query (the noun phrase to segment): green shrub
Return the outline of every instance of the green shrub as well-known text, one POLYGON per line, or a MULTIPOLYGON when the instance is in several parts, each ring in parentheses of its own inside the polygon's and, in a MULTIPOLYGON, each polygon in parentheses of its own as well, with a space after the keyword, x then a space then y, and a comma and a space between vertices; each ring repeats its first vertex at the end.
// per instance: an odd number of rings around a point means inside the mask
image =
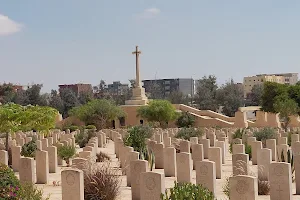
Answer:
POLYGON ((74 125, 70 125, 72 126, 66 127, 64 131, 67 129, 71 130, 69 131, 72 132, 73 132, 77 130, 78 128, 79 130, 79 127, 74 125))
POLYGON ((202 129, 188 128, 182 128, 182 129, 178 131, 178 133, 174 136, 177 138, 185 139, 186 140, 190 140, 191 137, 199 137, 203 136, 204 133, 202 129))
POLYGON ((95 129, 96 130, 97 129, 95 125, 88 125, 84 127, 86 128, 84 129, 95 129))
POLYGON ((58 155, 61 159, 65 160, 68 165, 69 165, 69 159, 73 157, 76 153, 76 151, 75 147, 68 145, 66 146, 60 146, 58 149, 58 155))
POLYGON ((243 139, 243 135, 247 134, 246 133, 246 129, 240 129, 236 130, 232 137, 232 139, 238 139, 236 138, 240 139, 243 139))
POLYGON ((96 162, 112 161, 111 160, 111 159, 108 154, 105 153, 100 151, 100 152, 96 154, 96 162))
POLYGON ((183 112, 179 117, 176 122, 176 125, 179 127, 192 127, 194 125, 195 121, 195 117, 191 114, 188 112, 183 112))
POLYGON ((79 134, 75 135, 75 141, 79 146, 81 148, 85 147, 88 142, 91 138, 96 136, 96 133, 94 129, 86 129, 88 130, 81 129, 79 134))
POLYGON ((22 146, 21 155, 21 156, 35 158, 35 153, 37 149, 36 141, 34 140, 31 141, 27 143, 22 146))
POLYGON ((15 175, 12 169, 7 166, 7 165, 0 163, 0 199, 11 200, 16 200, 20 199, 18 197, 20 193, 20 183, 18 179, 15 175))
POLYGON ((147 152, 147 147, 146 140, 147 138, 151 138, 153 134, 153 131, 151 127, 146 125, 138 125, 140 126, 135 126, 129 129, 128 128, 128 133, 123 139, 125 145, 128 146, 133 147, 134 151, 140 152, 140 156, 142 154, 146 154, 147 152))
POLYGON ((150 126, 144 125, 140 125, 138 126, 134 126, 129 129, 128 128, 128 133, 124 138, 123 137, 124 145, 129 146, 134 148, 134 152, 135 151, 139 152, 140 159, 145 160, 147 160, 149 165, 150 171, 152 171, 154 163, 154 159, 155 159, 153 152, 148 150, 147 146, 146 141, 147 138, 151 138, 153 134, 153 130, 150 126))
POLYGON ((212 192, 205 188, 200 185, 197 185, 189 183, 179 184, 175 182, 175 186, 174 187, 169 190, 171 191, 166 190, 165 194, 161 194, 161 200, 214 200, 214 196, 212 192))
POLYGON ((256 139, 257 141, 261 141, 263 145, 263 148, 267 147, 266 146, 266 140, 269 139, 275 139, 276 137, 276 133, 274 129, 272 128, 264 128, 260 130, 253 133, 253 136, 257 138, 256 139))
POLYGON ((20 199, 25 200, 48 200, 50 199, 50 195, 46 198, 43 197, 43 191, 42 189, 38 189, 33 183, 23 183, 21 186, 20 194, 19 195, 20 199))

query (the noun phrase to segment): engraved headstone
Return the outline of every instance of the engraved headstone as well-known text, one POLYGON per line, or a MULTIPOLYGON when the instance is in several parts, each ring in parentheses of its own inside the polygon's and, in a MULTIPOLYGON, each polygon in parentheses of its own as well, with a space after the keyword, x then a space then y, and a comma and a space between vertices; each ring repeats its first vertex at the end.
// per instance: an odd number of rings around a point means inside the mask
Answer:
POLYGON ((166 147, 168 148, 164 148, 164 172, 166 177, 176 177, 176 149, 173 147, 166 147))
POLYGON ((289 163, 280 162, 274 162, 276 163, 271 163, 269 167, 269 171, 270 191, 270 200, 275 200, 279 199, 286 200, 292 200, 292 182, 291 171, 291 167, 289 163))
POLYGON ((257 178, 255 177, 243 175, 238 175, 229 178, 229 186, 230 192, 229 190, 230 198, 230 199, 235 200, 257 200, 258 198, 258 189, 257 178))
POLYGON ((35 183, 35 178, 34 163, 34 159, 32 158, 24 157, 20 159, 20 166, 21 166, 19 170, 19 176, 20 182, 24 183, 27 182, 31 183, 35 183))
POLYGON ((233 154, 232 157, 232 162, 233 174, 234 176, 239 175, 248 175, 249 171, 249 155, 247 154, 233 154))
POLYGON ((135 175, 131 177, 131 188, 132 200, 141 200, 140 187, 140 181, 141 173, 149 171, 148 170, 148 161, 144 160, 136 160, 130 162, 130 168, 131 174, 133 174, 135 175))
POLYGON ((62 199, 65 200, 84 200, 84 180, 83 173, 81 170, 75 169, 67 169, 61 172, 62 194, 62 199))
POLYGON ((161 194, 165 192, 165 183, 163 174, 152 172, 144 172, 140 174, 140 190, 141 200, 159 200, 161 196, 161 194))
POLYGON ((176 159, 177 177, 177 182, 180 183, 191 183, 192 179, 192 163, 191 154, 189 153, 184 152, 182 153, 177 153, 176 155, 176 159))
POLYGON ((209 190, 215 195, 216 193, 216 172, 215 163, 212 161, 197 161, 196 164, 196 184, 200 184, 209 190))
POLYGON ((49 179, 49 166, 48 162, 49 162, 48 156, 48 152, 46 151, 36 151, 36 172, 37 184, 47 184, 49 179))
POLYGON ((215 162, 216 170, 216 177, 217 179, 221 179, 222 177, 222 156, 221 152, 222 152, 220 147, 212 147, 208 149, 208 159, 211 161, 215 162))
POLYGON ((192 155, 193 165, 193 169, 195 169, 195 163, 198 161, 203 161, 204 159, 203 144, 193 144, 192 147, 192 155))

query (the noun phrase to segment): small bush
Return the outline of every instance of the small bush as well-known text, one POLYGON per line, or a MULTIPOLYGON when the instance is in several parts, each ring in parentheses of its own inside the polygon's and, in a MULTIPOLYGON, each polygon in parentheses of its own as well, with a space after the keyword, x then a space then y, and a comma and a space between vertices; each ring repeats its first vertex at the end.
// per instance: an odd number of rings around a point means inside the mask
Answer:
POLYGON ((76 151, 75 147, 68 145, 66 146, 60 146, 58 149, 58 155, 61 159, 65 160, 68 165, 69 165, 69 159, 73 157, 76 153, 76 151))
POLYGON ((97 129, 95 125, 88 125, 84 127, 86 128, 84 129, 95 129, 96 130, 97 129))
POLYGON ((23 145, 22 148, 21 152, 21 156, 35 158, 35 153, 37 149, 36 141, 34 140, 33 140, 29 142, 28 143, 23 145))
POLYGON ((142 154, 146 154, 147 152, 147 147, 146 140, 147 138, 151 138, 153 134, 153 129, 152 131, 151 127, 143 125, 138 125, 140 126, 135 126, 131 128, 128 130, 128 134, 123 138, 124 144, 127 146, 133 147, 134 151, 140 152, 140 156, 142 154))
POLYGON ((10 169, 7 165, 0 163, 0 199, 11 200, 16 200, 20 199, 18 198, 20 191, 20 183, 18 179, 15 175, 12 169, 10 169))
POLYGON ((176 122, 176 125, 179 127, 192 127, 194 125, 195 121, 195 117, 191 114, 188 112, 183 112, 179 117, 176 122))
POLYGON ((243 135, 247 134, 246 133, 246 129, 240 129, 236 130, 232 137, 232 139, 238 139, 236 138, 240 139, 243 139, 243 135))
POLYGON ((257 138, 256 139, 257 141, 261 141, 264 149, 266 146, 266 140, 269 139, 274 139, 276 138, 276 134, 274 129, 272 128, 264 128, 260 130, 253 133, 253 136, 257 138))
POLYGON ((73 132, 77 130, 78 128, 79 130, 79 127, 74 125, 72 125, 68 127, 65 127, 64 131, 68 129, 71 131, 69 132, 73 132))
POLYGON ((84 169, 84 199, 87 200, 113 200, 117 199, 119 192, 121 181, 118 174, 117 170, 114 169, 110 167, 109 163, 105 163, 105 164, 101 166, 97 165, 91 162, 88 162, 87 166, 86 164, 86 169, 84 169))
POLYGON ((97 153, 96 156, 97 159, 95 160, 98 162, 111 161, 111 159, 108 154, 107 154, 103 152, 99 152, 101 153, 97 153))
POLYGON ((85 147, 88 142, 91 138, 96 136, 96 134, 95 130, 91 129, 86 130, 82 129, 81 129, 79 134, 75 135, 75 141, 79 146, 81 148, 85 147))
POLYGON ((38 189, 33 183, 25 183, 21 185, 21 188, 19 196, 20 196, 20 199, 25 200, 48 200, 50 199, 50 195, 46 198, 43 197, 43 191, 42 189, 38 189))
POLYGON ((166 194, 161 194, 161 200, 187 200, 185 199, 192 200, 214 200, 214 196, 212 192, 205 188, 200 185, 197 185, 189 183, 179 184, 176 182, 175 181, 175 186, 168 191, 167 189, 165 193, 166 194))
POLYGON ((182 138, 180 139, 190 140, 191 137, 199 137, 203 136, 204 133, 202 129, 188 128, 182 128, 182 129, 178 131, 178 132, 175 136, 175 138, 182 138))

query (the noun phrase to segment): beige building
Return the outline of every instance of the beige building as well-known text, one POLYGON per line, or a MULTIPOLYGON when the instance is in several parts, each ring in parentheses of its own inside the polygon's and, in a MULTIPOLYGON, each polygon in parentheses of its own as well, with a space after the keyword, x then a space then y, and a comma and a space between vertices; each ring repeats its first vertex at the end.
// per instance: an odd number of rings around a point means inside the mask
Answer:
POLYGON ((247 94, 251 93, 251 91, 254 85, 260 85, 264 83, 265 82, 274 82, 282 84, 295 85, 298 81, 298 73, 286 73, 284 74, 261 74, 254 76, 248 77, 244 77, 243 85, 244 87, 244 96, 246 99, 247 94))

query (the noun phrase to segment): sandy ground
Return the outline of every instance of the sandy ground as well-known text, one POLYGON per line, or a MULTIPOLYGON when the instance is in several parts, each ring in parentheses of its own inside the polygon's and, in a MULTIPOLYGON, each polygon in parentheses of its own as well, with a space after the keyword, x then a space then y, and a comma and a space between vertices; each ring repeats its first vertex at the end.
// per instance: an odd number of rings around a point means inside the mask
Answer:
MULTIPOLYGON (((50 193, 50 200, 62 200, 61 193, 61 186, 53 186, 53 181, 61 181, 60 172, 67 167, 59 167, 58 173, 54 173, 49 175, 50 181, 48 185, 38 185, 39 188, 43 188, 45 197, 50 193)), ((222 179, 217 179, 216 182, 217 183, 216 194, 217 200, 224 200, 228 198, 223 194, 222 190, 226 177, 230 176, 232 172, 231 159, 231 154, 226 150, 226 156, 225 163, 222 167, 222 179)), ((131 200, 131 192, 130 187, 126 187, 126 176, 121 176, 122 181, 121 183, 120 194, 117 200, 131 200)), ((118 166, 118 160, 115 156, 114 151, 114 143, 110 140, 106 148, 98 148, 98 151, 102 151, 108 153, 112 158, 112 166, 118 166)), ((165 177, 165 185, 167 189, 174 186, 175 177, 165 177)), ((257 166, 252 166, 250 163, 250 170, 257 174, 257 166)), ((259 196, 257 200, 267 200, 271 198, 268 196, 259 196)), ((196 175, 194 170, 192 174, 193 183, 197 182, 196 181, 196 175)), ((294 195, 292 200, 300 200, 300 195, 294 195)), ((155 172, 159 172, 163 173, 163 170, 158 169, 154 169, 155 172)), ((295 194, 295 183, 293 183, 293 194, 295 194)), ((227 150, 228 148, 228 144, 226 144, 227 150)), ((82 149, 78 149, 78 151, 82 151, 82 149)))

